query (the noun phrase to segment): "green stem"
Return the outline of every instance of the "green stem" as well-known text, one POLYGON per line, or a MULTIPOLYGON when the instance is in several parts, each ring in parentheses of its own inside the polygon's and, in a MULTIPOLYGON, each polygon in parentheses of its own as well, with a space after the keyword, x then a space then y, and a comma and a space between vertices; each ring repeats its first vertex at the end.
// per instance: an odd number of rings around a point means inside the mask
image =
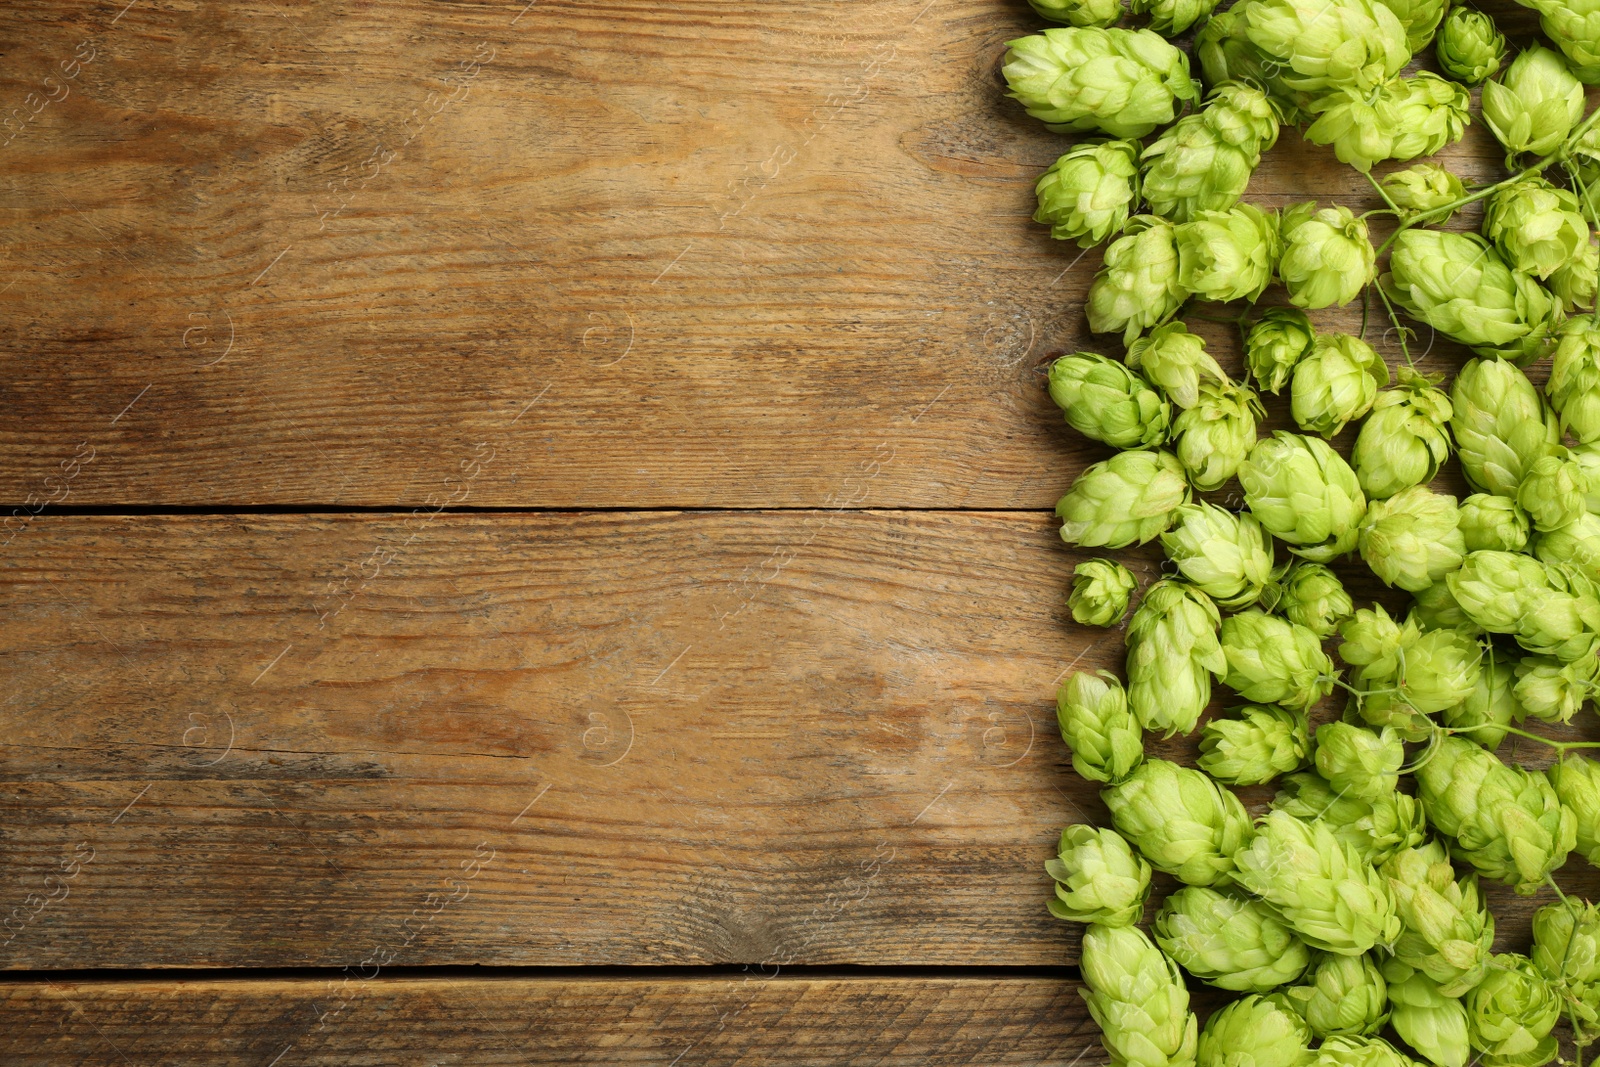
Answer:
POLYGON ((1556 749, 1562 757, 1569 751, 1577 749, 1600 748, 1600 742, 1559 742, 1519 728, 1491 723, 1449 728, 1442 728, 1446 734, 1465 733, 1483 729, 1499 729, 1506 733, 1541 743, 1556 749))
MULTIPOLYGON (((1369 171, 1361 172, 1386 204, 1386 210, 1393 213, 1398 217, 1403 217, 1402 211, 1379 181, 1374 178, 1369 171)), ((1362 216, 1363 220, 1368 215, 1378 213, 1378 211, 1374 211, 1362 216)))
POLYGON ((1406 335, 1410 330, 1402 324, 1396 311, 1387 295, 1383 290, 1381 284, 1373 283, 1373 286, 1377 291, 1389 315, 1391 321, 1397 333, 1397 337, 1403 354, 1409 367, 1415 371, 1415 365, 1410 353, 1406 340, 1406 335))

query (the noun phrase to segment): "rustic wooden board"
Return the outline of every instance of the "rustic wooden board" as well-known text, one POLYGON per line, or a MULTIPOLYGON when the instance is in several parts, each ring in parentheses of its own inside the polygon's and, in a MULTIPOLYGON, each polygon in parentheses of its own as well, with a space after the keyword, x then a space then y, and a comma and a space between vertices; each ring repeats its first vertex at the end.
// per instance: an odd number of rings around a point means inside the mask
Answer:
POLYGON ((59 981, 0 985, 0 1056, 10 1065, 236 1064, 246 1067, 421 1065, 733 1064, 1030 1065, 1100 1064, 1106 1059, 1072 981, 1051 979, 769 978, 753 973, 721 979, 629 978, 498 979, 353 977, 339 980, 59 981))
MULTIPOLYGON (((1040 367, 1065 349, 1117 346, 1086 334, 1080 304, 1100 254, 1053 241, 1030 221, 1033 180, 1066 145, 1003 98, 996 71, 1007 39, 1038 27, 1021 0, 804 0, 755 8, 719 0, 358 3, 353 0, 139 0, 128 7, 47 0, 0 9, 0 95, 13 126, 0 126, 0 409, 0 499, 17 508, 78 503, 616 506, 836 506, 996 508, 1049 506, 1084 462, 1102 454, 1063 428, 1042 392, 1040 367), (460 473, 481 443, 496 450, 494 467, 467 487, 460 473)), ((1256 180, 1252 197, 1271 206, 1310 196, 1373 205, 1353 173, 1288 129, 1256 180)), ((1448 157, 1476 176, 1498 155, 1478 127, 1448 157)), ((1319 315, 1324 324, 1354 325, 1355 312, 1319 315)))

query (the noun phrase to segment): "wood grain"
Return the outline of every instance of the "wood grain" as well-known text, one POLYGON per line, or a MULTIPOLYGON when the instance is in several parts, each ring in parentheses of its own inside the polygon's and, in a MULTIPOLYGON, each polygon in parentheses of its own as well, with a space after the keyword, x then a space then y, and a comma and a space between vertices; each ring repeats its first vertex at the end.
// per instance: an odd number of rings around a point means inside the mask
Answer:
POLYGON ((439 1065, 691 1064, 695 1065, 856 1063, 884 1065, 1096 1065, 1106 1060, 1072 981, 1047 979, 765 978, 753 973, 724 979, 616 978, 515 979, 439 978, 304 980, 109 981, 0 984, 0 1056, 13 1067, 71 1062, 82 1066, 193 1063, 255 1067, 439 1065))

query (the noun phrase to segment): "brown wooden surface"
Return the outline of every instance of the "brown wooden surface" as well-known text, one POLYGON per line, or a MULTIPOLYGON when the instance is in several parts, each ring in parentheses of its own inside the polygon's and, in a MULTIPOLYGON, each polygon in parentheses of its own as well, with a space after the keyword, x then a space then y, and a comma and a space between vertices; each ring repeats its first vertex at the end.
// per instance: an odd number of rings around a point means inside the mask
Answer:
POLYGON ((11 1067, 68 1063, 114 1067, 192 1064, 293 1067, 316 1064, 362 1067, 436 1065, 688 1064, 715 1065, 852 1063, 912 1067, 973 1064, 1039 1067, 1105 1062, 1082 1008, 1074 982, 1049 979, 764 978, 754 973, 716 979, 601 979, 341 978, 336 981, 272 980, 53 982, 0 986, 0 1057, 11 1067))

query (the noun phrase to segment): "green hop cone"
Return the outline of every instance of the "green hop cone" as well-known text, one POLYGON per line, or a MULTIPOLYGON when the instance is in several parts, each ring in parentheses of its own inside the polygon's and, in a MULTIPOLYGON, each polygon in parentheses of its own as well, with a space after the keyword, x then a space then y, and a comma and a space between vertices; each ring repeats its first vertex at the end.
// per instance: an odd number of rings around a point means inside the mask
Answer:
POLYGON ((1190 885, 1166 898, 1154 921, 1153 932, 1157 944, 1186 971, 1210 985, 1233 991, 1265 993, 1302 975, 1310 963, 1310 952, 1302 941, 1259 902, 1238 894, 1190 885))
POLYGON ((1338 159, 1365 173, 1376 163, 1389 159, 1408 160, 1435 153, 1460 140, 1469 121, 1470 93, 1463 87, 1428 72, 1420 72, 1413 76, 1389 80, 1373 94, 1332 93, 1314 106, 1321 112, 1304 134, 1308 142, 1332 146, 1338 159))
POLYGON ((1568 900, 1549 903, 1536 911, 1533 921, 1534 944, 1532 958, 1536 968, 1562 995, 1579 1020, 1582 1029, 1592 1035, 1595 1026, 1600 1020, 1600 910, 1595 905, 1568 900))
POLYGON ((1352 464, 1369 501, 1390 497, 1404 489, 1431 481, 1450 454, 1451 442, 1446 428, 1454 411, 1448 396, 1437 386, 1438 376, 1427 376, 1403 366, 1397 371, 1398 385, 1377 395, 1370 415, 1361 426, 1352 454, 1352 464))
POLYGON ((1415 600, 1410 616, 1421 629, 1428 630, 1445 628, 1462 629, 1473 635, 1482 634, 1482 630, 1466 616, 1454 598, 1446 582, 1439 582, 1414 594, 1415 600))
POLYGON ((1567 723, 1576 715, 1591 687, 1589 679, 1595 669, 1593 664, 1564 664, 1549 656, 1531 655, 1522 657, 1515 667, 1514 698, 1525 715, 1550 723, 1567 723))
POLYGON ((1178 968, 1136 927, 1113 927, 1096 924, 1089 926, 1083 937, 1080 966, 1086 988, 1079 991, 1099 1028, 1113 1067, 1192 1067, 1197 1051, 1198 1021, 1189 1009, 1189 995, 1178 968))
POLYGON ((1055 895, 1049 902, 1049 911, 1055 917, 1064 921, 1101 924, 1107 926, 1131 926, 1141 918, 1150 890, 1151 868, 1116 831, 1075 823, 1063 829, 1058 849, 1058 857, 1045 863, 1045 870, 1055 882, 1055 895))
POLYGON ((1083 547, 1105 547, 1116 549, 1150 541, 1169 527, 1178 508, 1189 500, 1190 490, 1181 465, 1173 454, 1162 451, 1124 451, 1085 470, 1056 505, 1056 516, 1062 520, 1061 535, 1064 541, 1083 547))
POLYGON ((1221 609, 1235 610, 1257 602, 1273 571, 1273 553, 1269 539, 1254 516, 1247 513, 1237 514, 1201 501, 1179 509, 1172 529, 1161 536, 1162 546, 1183 577, 1214 600, 1221 609))
POLYGON ((1433 38, 1449 5, 1449 0, 1381 0, 1398 18, 1406 30, 1408 49, 1414 53, 1421 51, 1433 38))
POLYGON ((1102 789, 1102 797, 1110 811, 1115 827, 1155 868, 1173 875, 1186 884, 1209 886, 1225 883, 1234 871, 1236 852, 1250 834, 1250 819, 1239 800, 1201 772, 1161 759, 1148 759, 1124 782, 1102 789))
POLYGON ((1405 741, 1423 740, 1433 731, 1426 715, 1463 699, 1475 683, 1480 655, 1474 639, 1460 630, 1447 629, 1422 632, 1412 617, 1399 625, 1380 607, 1359 610, 1341 626, 1341 657, 1356 668, 1353 682, 1360 695, 1352 694, 1349 707, 1361 721, 1378 728, 1393 727, 1405 741))
POLYGON ((1457 879, 1444 845, 1432 840, 1424 845, 1399 851, 1381 867, 1394 893, 1403 931, 1392 947, 1394 956, 1408 966, 1427 975, 1445 996, 1460 996, 1480 982, 1491 954, 1495 928, 1493 918, 1483 901, 1476 874, 1457 879))
POLYGON ((1073 619, 1080 624, 1107 627, 1117 624, 1127 612, 1131 597, 1137 587, 1134 577, 1124 566, 1113 560, 1101 558, 1084 561, 1075 568, 1073 586, 1068 601, 1073 619))
POLYGON ((1379 865, 1402 849, 1419 845, 1426 837, 1427 829, 1421 808, 1411 795, 1396 792, 1369 802, 1338 793, 1321 775, 1307 772, 1287 776, 1271 807, 1305 821, 1318 821, 1332 832, 1336 840, 1351 847, 1364 859, 1379 865))
POLYGON ((1035 190, 1038 206, 1033 221, 1050 226, 1053 239, 1075 241, 1084 249, 1099 243, 1123 228, 1138 197, 1138 143, 1115 140, 1106 142, 1081 144, 1059 158, 1038 180, 1035 190))
POLYGON ((1500 496, 1514 498, 1526 472, 1538 458, 1553 454, 1559 445, 1560 431, 1556 418, 1546 410, 1536 389, 1518 368, 1503 359, 1470 360, 1459 373, 1452 387, 1453 412, 1451 426, 1464 474, 1474 488, 1500 496))
POLYGON ((1562 314, 1559 304, 1532 278, 1514 270, 1478 235, 1414 228, 1401 231, 1393 240, 1389 270, 1379 281, 1393 301, 1415 318, 1484 356, 1501 355, 1519 362, 1534 361, 1546 352, 1562 314))
POLYGON ((1375 249, 1371 243, 1366 222, 1341 205, 1317 210, 1315 203, 1304 203, 1285 209, 1279 224, 1284 249, 1277 270, 1288 291, 1291 302, 1299 307, 1312 310, 1350 303, 1372 279, 1375 273, 1375 249))
POLYGON ((1583 87, 1560 54, 1542 46, 1534 45, 1511 61, 1500 81, 1489 81, 1483 86, 1482 111, 1484 120, 1510 155, 1529 153, 1540 156, 1552 153, 1559 147, 1583 116, 1584 104, 1583 87))
POLYGON ((1191 732, 1210 699, 1212 675, 1221 675, 1228 666, 1216 635, 1221 616, 1214 602, 1200 590, 1181 582, 1168 580, 1155 583, 1146 592, 1129 623, 1126 636, 1129 707, 1145 729, 1168 735, 1191 732))
POLYGON ((1230 83, 1264 87, 1282 113, 1281 121, 1295 125, 1304 119, 1306 110, 1316 99, 1318 93, 1291 88, 1280 74, 1288 69, 1278 60, 1267 57, 1249 38, 1250 27, 1245 15, 1250 5, 1240 3, 1228 10, 1215 13, 1196 34, 1195 49, 1207 84, 1218 87, 1230 83))
MULTIPOLYGON (((1539 560, 1547 564, 1565 565, 1592 581, 1600 581, 1600 517, 1586 510, 1574 522, 1557 530, 1539 535, 1534 544, 1534 553, 1539 560)), ((1586 474, 1586 478, 1594 478, 1595 474, 1586 474)))
POLYGON ((1401 931, 1391 891, 1369 862, 1350 845, 1341 842, 1322 821, 1304 822, 1283 811, 1272 811, 1258 823, 1256 834, 1235 856, 1235 880, 1248 891, 1264 899, 1309 946, 1344 955, 1360 955, 1378 944, 1391 942, 1401 931))
POLYGON ((1179 412, 1172 426, 1172 445, 1193 486, 1199 491, 1215 491, 1232 479, 1258 439, 1257 423, 1266 413, 1252 390, 1236 384, 1205 379, 1199 383, 1197 403, 1179 412))
POLYGON ((1520 552, 1528 546, 1530 535, 1528 517, 1512 498, 1483 493, 1468 495, 1459 505, 1460 521, 1459 525, 1467 551, 1492 550, 1512 552, 1520 552))
POLYGON ((1302 1015, 1313 1034, 1318 1038, 1357 1037, 1375 1034, 1387 1020, 1389 1013, 1386 982, 1370 955, 1348 956, 1324 953, 1316 960, 1305 984, 1290 987, 1284 991, 1285 998, 1302 1015))
POLYGON ((1522 712, 1514 697, 1515 676, 1514 661, 1507 656, 1491 654, 1484 658, 1478 682, 1470 694, 1460 703, 1443 709, 1441 717, 1445 726, 1462 731, 1461 735, 1492 751, 1499 747, 1513 721, 1521 718, 1522 712))
POLYGON ((1200 1034, 1197 1061, 1199 1067, 1306 1067, 1314 1057, 1309 1048, 1311 1035, 1304 1021, 1281 996, 1249 995, 1222 1008, 1211 1015, 1200 1034))
POLYGON ((1469 86, 1479 85, 1499 71, 1506 56, 1506 39, 1498 31, 1491 17, 1473 8, 1458 5, 1446 17, 1436 36, 1436 53, 1441 69, 1449 76, 1469 86))
POLYGON ((1154 215, 1137 215, 1129 220, 1123 236, 1112 242, 1105 253, 1104 264, 1090 288, 1086 311, 1091 330, 1096 333, 1123 332, 1125 342, 1131 344, 1141 331, 1160 322, 1177 311, 1186 295, 1178 283, 1178 258, 1173 224, 1154 215))
POLYGON ((1370 92, 1399 72, 1411 58, 1404 26, 1387 7, 1369 0, 1253 0, 1245 10, 1248 38, 1263 54, 1289 70, 1281 76, 1288 87, 1317 93, 1341 89, 1362 93, 1370 92))
POLYGON ((1078 27, 1111 27, 1125 15, 1121 0, 1029 0, 1029 4, 1038 15, 1048 21, 1078 27))
POLYGON ((1469 553, 1459 570, 1445 579, 1463 612, 1482 629, 1514 636, 1525 650, 1554 656, 1565 663, 1591 660, 1600 646, 1600 600, 1596 600, 1594 586, 1578 573, 1562 565, 1547 564, 1522 554, 1482 551, 1469 553))
MULTIPOLYGON (((1431 163, 1421 163, 1408 168, 1392 172, 1383 178, 1381 184, 1390 199, 1402 212, 1402 218, 1409 219, 1449 207, 1468 195, 1460 178, 1444 167, 1431 163)), ((1457 209, 1443 213, 1428 220, 1438 226, 1448 222, 1457 209)))
POLYGON ((1416 484, 1385 500, 1375 500, 1370 504, 1360 530, 1358 546, 1362 557, 1375 574, 1388 585, 1412 591, 1422 590, 1458 568, 1467 551, 1459 526, 1459 514, 1454 497, 1433 492, 1425 486, 1416 484))
POLYGON ((1291 545, 1294 553, 1317 562, 1327 562, 1354 549, 1367 504, 1354 471, 1325 441, 1281 431, 1258 442, 1237 473, 1248 507, 1268 532, 1291 545))
POLYGON ((1250 329, 1246 342, 1245 362, 1250 374, 1262 390, 1277 394, 1288 381, 1295 366, 1310 352, 1316 336, 1313 326, 1304 312, 1296 308, 1275 307, 1266 310, 1250 329))
POLYGON ((1575 843, 1574 815, 1563 804, 1544 775, 1504 764, 1495 755, 1460 737, 1449 736, 1439 740, 1433 753, 1416 771, 1419 795, 1430 823, 1455 840, 1451 854, 1471 864, 1484 877, 1513 886, 1520 895, 1532 895, 1543 886, 1548 875, 1563 864, 1575 843))
POLYGON ((1388 367, 1371 346, 1353 335, 1342 333, 1324 333, 1317 336, 1308 355, 1298 363, 1293 372, 1292 413, 1301 430, 1330 438, 1340 432, 1347 423, 1366 414, 1371 408, 1381 387, 1388 385, 1390 378, 1388 367))
POLYGON ((1181 35, 1196 23, 1210 15, 1219 0, 1132 0, 1132 8, 1135 14, 1149 15, 1151 19, 1149 28, 1159 34, 1170 37, 1181 35))
POLYGON ((1593 866, 1600 867, 1600 764, 1593 759, 1570 752, 1559 762, 1547 770, 1547 775, 1563 804, 1574 813, 1576 827, 1576 848, 1593 866))
POLYGON ((1547 287, 1557 299, 1563 311, 1569 313, 1582 309, 1591 309, 1595 307, 1597 291, 1600 287, 1600 249, 1587 239, 1576 255, 1559 266, 1547 280, 1547 287))
POLYGON ((1177 226, 1175 236, 1179 259, 1179 283, 1187 292, 1206 300, 1225 302, 1237 300, 1255 301, 1270 283, 1279 253, 1278 219, 1251 204, 1239 203, 1223 211, 1201 210, 1193 212, 1189 220, 1177 226))
POLYGON ((1083 778, 1101 783, 1115 783, 1126 779, 1143 759, 1142 730, 1129 708, 1125 691, 1119 680, 1108 672, 1102 671, 1095 674, 1084 672, 1073 673, 1062 683, 1057 696, 1057 715, 1061 736, 1071 750, 1074 770, 1083 778))
POLYGON ((1580 444, 1570 450, 1572 454, 1584 471, 1590 489, 1586 497, 1586 508, 1591 514, 1600 515, 1600 441, 1580 444))
POLYGON ((1336 669, 1331 659, 1322 651, 1320 638, 1313 631, 1253 608, 1222 620, 1221 647, 1227 666, 1222 681, 1249 701, 1279 703, 1304 712, 1331 692, 1336 669))
MULTIPOLYGON (((1404 700, 1423 714, 1437 713, 1464 700, 1475 687, 1481 672, 1482 652, 1480 644, 1470 632, 1456 628, 1431 630, 1420 634, 1406 649, 1398 678, 1404 700)), ((1414 732, 1404 738, 1414 741, 1424 739, 1414 732)))
POLYGON ((1585 445, 1600 440, 1600 325, 1594 316, 1582 316, 1568 321, 1561 329, 1548 382, 1545 387, 1551 406, 1558 413, 1563 428, 1585 445))
POLYGON ((1589 245, 1589 227, 1581 213, 1579 199, 1572 192, 1554 186, 1540 176, 1530 176, 1500 189, 1489 198, 1483 225, 1483 235, 1493 242, 1511 269, 1546 279, 1565 264, 1579 257, 1589 245))
POLYGON ((1270 705, 1244 705, 1206 723, 1202 730, 1198 767, 1214 779, 1225 784, 1238 786, 1262 784, 1304 765, 1311 746, 1305 713, 1270 705))
POLYGON ((1140 138, 1175 119, 1179 106, 1198 99, 1198 85, 1191 78, 1186 54, 1151 31, 1062 26, 1009 42, 1002 72, 1010 89, 1008 95, 1021 102, 1030 115, 1043 121, 1054 133, 1098 130, 1116 138, 1140 138))
POLYGON ((1398 678, 1406 649, 1415 644, 1420 635, 1414 621, 1397 622, 1380 604, 1370 608, 1357 609, 1339 628, 1343 642, 1337 651, 1344 662, 1359 669, 1365 675, 1375 679, 1388 680, 1398 678))
POLYGON ((1404 748, 1399 735, 1387 728, 1380 733, 1343 722, 1333 722, 1320 725, 1316 732, 1315 766, 1318 772, 1335 790, 1360 800, 1373 801, 1396 790, 1398 782, 1398 774, 1405 757, 1404 748))
POLYGON ((1317 1052, 1313 1067, 1414 1067, 1414 1061, 1382 1038, 1368 1037, 1335 1036, 1323 1042, 1317 1052))
POLYGON ((1051 397, 1064 413, 1065 421, 1081 434, 1121 449, 1157 446, 1166 441, 1171 419, 1170 403, 1140 376, 1120 362, 1092 353, 1078 353, 1059 358, 1051 365, 1048 384, 1051 397))
POLYGON ((1137 339, 1128 347, 1127 364, 1141 372, 1180 408, 1190 408, 1199 403, 1201 382, 1226 384, 1230 381, 1215 360, 1207 353, 1204 341, 1200 336, 1189 332, 1185 324, 1178 320, 1155 329, 1148 336, 1137 339))
POLYGON ((1541 457, 1529 466, 1517 491, 1517 502, 1528 515, 1534 529, 1546 533, 1568 526, 1586 512, 1586 499, 1589 488, 1582 466, 1565 448, 1558 448, 1554 453, 1541 457))
POLYGON ((1600 220, 1600 128, 1590 128, 1577 137, 1569 147, 1572 153, 1569 161, 1575 169, 1573 184, 1586 218, 1593 224, 1600 220))
POLYGON ((1480 1062, 1486 1067, 1541 1067, 1556 1057, 1559 1043, 1552 1032, 1561 1015, 1562 1003, 1555 989, 1528 958, 1514 954, 1497 954, 1482 982, 1465 995, 1469 1044, 1480 1053, 1480 1062))
POLYGON ((1390 1025, 1405 1042, 1437 1067, 1465 1067, 1470 1052, 1465 1008, 1459 999, 1443 994, 1436 983, 1423 972, 1409 966, 1397 958, 1390 958, 1383 966, 1391 1008, 1390 1025))
POLYGON ((1218 83, 1202 111, 1184 117, 1160 135, 1143 153, 1144 174, 1142 191, 1153 212, 1183 224, 1203 211, 1224 211, 1235 205, 1243 194, 1263 152, 1275 145, 1279 131, 1279 110, 1266 93, 1250 84, 1218 83))
POLYGON ((1576 76, 1588 85, 1600 84, 1600 6, 1593 0, 1518 0, 1540 12, 1543 31, 1566 55, 1576 76))
POLYGON ((1261 600, 1262 606, 1313 632, 1320 639, 1326 639, 1336 632, 1338 625, 1354 611, 1353 601, 1336 575, 1322 564, 1301 561, 1282 564, 1274 570, 1272 579, 1264 591, 1261 600))

